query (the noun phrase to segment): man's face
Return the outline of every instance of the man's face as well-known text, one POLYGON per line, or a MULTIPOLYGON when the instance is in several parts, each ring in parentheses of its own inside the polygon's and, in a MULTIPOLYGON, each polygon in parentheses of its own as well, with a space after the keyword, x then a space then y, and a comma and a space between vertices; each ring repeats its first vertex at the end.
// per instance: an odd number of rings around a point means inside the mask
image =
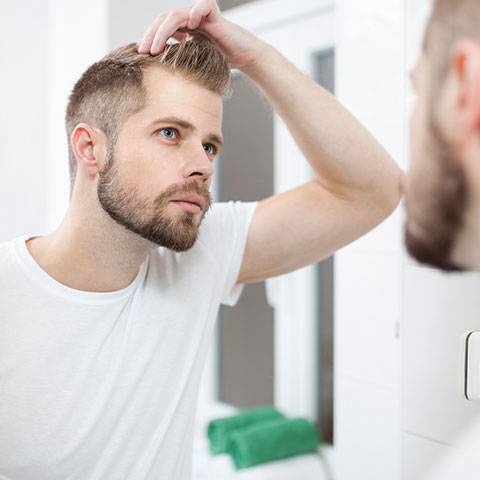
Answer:
POLYGON ((222 146, 221 129, 222 101, 220 96, 181 77, 153 67, 145 73, 144 82, 147 89, 147 106, 127 119, 119 133, 117 141, 108 153, 104 170, 99 175, 97 190, 99 201, 105 211, 117 222, 151 242, 178 251, 184 251, 192 247, 196 240, 199 226, 211 204, 209 189, 214 170, 213 163, 222 146))
POLYGON ((406 201, 407 219, 405 231, 405 240, 408 252, 420 262, 445 270, 463 270, 453 259, 453 251, 463 226, 463 218, 467 201, 467 187, 465 174, 458 159, 458 154, 447 139, 441 119, 443 114, 438 112, 436 99, 432 101, 431 66, 427 55, 424 51, 412 75, 417 92, 417 101, 411 123, 411 165, 407 176, 406 193, 406 201))

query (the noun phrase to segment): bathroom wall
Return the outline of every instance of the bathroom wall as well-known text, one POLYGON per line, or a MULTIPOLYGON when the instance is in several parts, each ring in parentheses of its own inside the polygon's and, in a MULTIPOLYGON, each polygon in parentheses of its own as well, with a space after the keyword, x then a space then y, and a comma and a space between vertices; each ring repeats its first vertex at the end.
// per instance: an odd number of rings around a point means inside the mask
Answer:
MULTIPOLYGON (((457 433, 480 415, 480 404, 463 399, 458 387, 462 333, 480 328, 480 282, 477 274, 447 275, 415 264, 404 251, 402 244, 403 210, 401 206, 388 220, 368 235, 337 253, 335 261, 335 480, 421 480, 436 459, 462 446, 457 433)), ((172 6, 171 0, 144 0, 141 7, 133 0, 85 0, 80 7, 79 2, 54 0, 3 0, 0 4, 0 37, 4 46, 0 55, 5 70, 2 76, 0 131, 2 147, 0 158, 0 243, 21 234, 49 232, 57 225, 68 205, 68 175, 63 115, 69 90, 84 68, 111 48, 136 39, 159 12, 172 6)), ((409 164, 408 121, 416 98, 407 76, 419 52, 431 0, 337 0, 336 92, 338 97, 371 131, 405 170, 409 164)))
MULTIPOLYGON (((461 338, 463 333, 479 328, 480 299, 478 295, 480 283, 478 274, 449 275, 418 265, 406 254, 401 243, 404 218, 403 208, 399 208, 390 219, 368 235, 336 254, 336 392, 335 452, 337 480, 364 478, 371 480, 421 480, 438 460, 463 445, 457 434, 480 415, 480 403, 467 402, 460 390, 461 338)), ((337 84, 338 97, 371 131, 405 170, 409 164, 409 121, 416 98, 408 76, 420 53, 424 30, 431 7, 431 0, 338 0, 338 43, 337 84)))
POLYGON ((27 0, 20 2, 13 0, 5 0, 0 3, 0 41, 2 45, 0 56, 2 71, 0 94, 0 104, 2 111, 0 118, 0 244, 15 236, 41 231, 45 228, 46 215, 47 177, 45 166, 47 141, 44 118, 48 105, 46 98, 48 52, 46 48, 49 20, 46 0, 27 0))
MULTIPOLYGON (((335 407, 334 442, 336 480, 348 480, 354 478, 374 480, 400 480, 401 460, 401 360, 402 282, 403 254, 401 239, 402 213, 400 207, 387 221, 361 239, 335 254, 335 407)), ((338 0, 337 5, 337 41, 336 90, 338 99, 362 122, 387 150, 401 167, 405 167, 405 137, 404 108, 405 88, 404 59, 404 6, 402 0, 338 0)))
POLYGON ((49 22, 47 48, 48 52, 48 62, 47 66, 48 84, 45 94, 48 101, 48 109, 45 113, 47 136, 47 157, 45 166, 47 170, 47 183, 46 226, 47 232, 54 230, 60 223, 68 207, 69 201, 70 183, 69 179, 67 138, 65 133, 64 118, 68 97, 74 84, 88 66, 101 57, 108 51, 107 35, 110 28, 109 22, 110 16, 107 0, 85 0, 80 4, 62 0, 49 0, 48 5, 49 22))

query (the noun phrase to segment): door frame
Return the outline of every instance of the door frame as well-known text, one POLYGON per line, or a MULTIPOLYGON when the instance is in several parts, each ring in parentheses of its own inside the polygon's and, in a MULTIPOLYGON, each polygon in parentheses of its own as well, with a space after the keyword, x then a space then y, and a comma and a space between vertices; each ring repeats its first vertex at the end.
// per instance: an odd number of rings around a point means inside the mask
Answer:
MULTIPOLYGON (((275 354, 274 365, 274 399, 276 407, 291 416, 304 416, 316 422, 317 404, 318 353, 316 273, 315 265, 267 281, 267 295, 269 303, 274 309, 275 334, 274 347, 275 354)), ((229 20, 245 28, 275 47, 300 69, 309 75, 313 75, 313 53, 335 48, 335 0, 303 0, 299 3, 288 0, 260 0, 227 10, 223 15, 229 20)), ((274 122, 274 192, 278 193, 307 182, 313 178, 311 169, 293 140, 282 120, 275 113, 274 122)), ((217 399, 218 387, 217 369, 219 341, 208 358, 204 382, 204 398, 217 399)), ((332 448, 325 448, 325 453, 329 458, 332 454, 332 448)))

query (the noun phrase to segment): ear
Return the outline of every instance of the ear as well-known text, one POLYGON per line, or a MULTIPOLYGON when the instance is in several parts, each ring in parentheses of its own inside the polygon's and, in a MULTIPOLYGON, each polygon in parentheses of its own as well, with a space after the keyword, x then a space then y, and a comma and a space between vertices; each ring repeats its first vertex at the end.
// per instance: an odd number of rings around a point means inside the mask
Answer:
POLYGON ((75 128, 72 134, 71 139, 72 148, 79 166, 90 176, 95 176, 98 172, 102 170, 104 162, 106 149, 106 136, 102 131, 91 126, 85 123, 80 123, 75 128))
POLYGON ((453 76, 453 83, 455 91, 454 96, 453 113, 457 123, 457 127, 458 141, 464 145, 471 140, 473 136, 480 134, 480 44, 472 40, 463 39, 456 44, 453 52, 451 65, 453 76))

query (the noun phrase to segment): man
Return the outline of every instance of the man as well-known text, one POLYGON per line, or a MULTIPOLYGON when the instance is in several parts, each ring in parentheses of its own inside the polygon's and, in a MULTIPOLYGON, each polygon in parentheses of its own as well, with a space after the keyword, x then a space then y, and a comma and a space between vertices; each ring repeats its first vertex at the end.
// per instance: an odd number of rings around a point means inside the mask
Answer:
POLYGON ((400 199, 402 173, 384 150, 332 96, 300 72, 270 46, 222 17, 214 0, 202 0, 195 5, 159 16, 136 47, 122 47, 88 69, 73 89, 66 115, 72 187, 70 208, 58 229, 47 236, 18 238, 0 247, 0 472, 5 479, 146 479, 185 480, 190 478, 193 429, 198 386, 219 303, 235 304, 243 284, 286 273, 320 260, 373 228, 394 210, 400 199), (214 159, 222 147, 221 128, 222 97, 228 89, 228 67, 240 68, 254 81, 286 123, 317 177, 307 184, 257 203, 214 204, 208 214, 214 159), (171 36, 181 43, 165 46, 171 36), (212 38, 218 49, 204 36, 212 38))
POLYGON ((407 182, 406 204, 408 216, 406 227, 406 244, 409 251, 418 261, 449 271, 480 269, 480 251, 476 246, 480 235, 477 211, 479 207, 477 190, 480 180, 476 151, 478 112, 477 103, 480 66, 476 63, 479 57, 479 37, 477 30, 480 13, 480 5, 475 1, 437 0, 428 27, 421 57, 412 75, 412 79, 418 92, 418 99, 412 120, 412 160, 407 182))
MULTIPOLYGON (((407 219, 405 237, 408 250, 418 261, 448 271, 480 270, 480 101, 480 3, 476 0, 436 0, 426 33, 422 54, 412 76, 419 96, 411 124, 412 150, 411 165, 406 184, 406 197, 407 219)), ((432 480, 477 478, 480 465, 478 458, 478 444, 480 437, 480 424, 473 424, 465 437, 457 442, 462 448, 457 450, 454 456, 444 459, 430 476, 432 480)))

